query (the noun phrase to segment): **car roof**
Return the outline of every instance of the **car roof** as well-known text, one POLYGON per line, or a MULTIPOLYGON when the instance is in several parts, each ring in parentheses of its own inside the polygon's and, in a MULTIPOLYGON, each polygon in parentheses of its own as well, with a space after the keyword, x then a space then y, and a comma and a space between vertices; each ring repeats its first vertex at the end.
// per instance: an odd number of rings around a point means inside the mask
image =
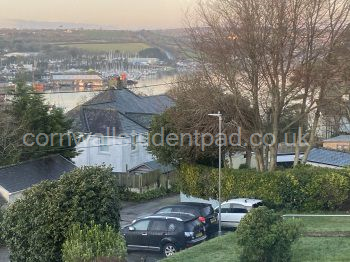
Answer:
POLYGON ((170 205, 160 208, 159 210, 166 208, 179 207, 188 207, 199 208, 203 208, 211 205, 209 204, 202 203, 188 202, 181 202, 181 203, 170 205))
POLYGON ((191 214, 183 213, 178 212, 180 213, 164 213, 156 214, 144 217, 140 219, 152 219, 156 218, 161 219, 174 220, 182 222, 186 222, 194 220, 195 218, 196 217, 191 214))
POLYGON ((221 204, 239 204, 245 206, 253 206, 255 204, 262 202, 262 200, 257 199, 241 198, 235 198, 237 199, 232 199, 227 201, 221 204))

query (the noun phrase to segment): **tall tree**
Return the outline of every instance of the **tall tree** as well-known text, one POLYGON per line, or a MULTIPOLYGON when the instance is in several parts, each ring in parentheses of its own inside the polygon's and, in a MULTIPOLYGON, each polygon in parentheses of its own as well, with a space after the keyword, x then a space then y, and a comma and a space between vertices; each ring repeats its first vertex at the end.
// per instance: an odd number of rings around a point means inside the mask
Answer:
MULTIPOLYGON (((249 101, 254 112, 255 119, 253 127, 248 132, 264 134, 272 132, 275 142, 267 147, 262 146, 263 139, 256 137, 253 149, 256 154, 259 170, 269 169, 274 170, 277 164, 278 142, 282 141, 284 133, 297 123, 301 126, 305 126, 305 119, 313 113, 313 127, 317 126, 319 115, 319 108, 328 91, 329 85, 328 79, 333 76, 329 74, 328 67, 332 51, 346 27, 350 6, 348 1, 336 0, 209 0, 201 1, 193 17, 188 18, 188 31, 190 35, 192 48, 197 52, 195 57, 208 81, 235 94, 237 98, 243 97, 249 101), (292 106, 298 103, 302 104, 295 117, 288 123, 282 121, 292 106), (301 71, 303 77, 295 78, 296 72, 301 71), (266 153, 266 147, 270 152, 266 153)), ((311 128, 310 144, 314 142, 315 128, 311 128)), ((239 113, 240 109, 234 102, 231 106, 239 113)))
POLYGON ((73 135, 68 136, 70 133, 71 121, 66 118, 62 109, 51 107, 45 103, 43 96, 35 93, 26 87, 25 87, 23 83, 19 83, 16 90, 13 94, 12 102, 8 109, 7 114, 14 123, 20 123, 21 127, 20 132, 14 132, 15 136, 13 138, 13 143, 18 145, 18 141, 22 141, 20 145, 17 149, 19 150, 19 160, 22 161, 54 154, 60 154, 68 158, 73 158, 76 154, 73 135), (24 145, 24 138, 26 139, 27 144, 32 144, 32 146, 24 145))
POLYGON ((159 136, 153 141, 151 141, 149 149, 161 162, 166 163, 178 164, 180 162, 198 163, 210 166, 218 166, 218 138, 217 134, 219 133, 218 119, 207 115, 220 111, 223 115, 223 128, 222 133, 226 135, 222 142, 224 155, 230 155, 236 152, 246 152, 249 156, 251 149, 246 146, 248 137, 246 133, 242 132, 238 127, 243 127, 243 130, 249 130, 253 120, 253 113, 249 105, 249 101, 242 98, 238 99, 232 94, 226 94, 224 90, 207 82, 204 76, 199 73, 191 76, 181 76, 178 83, 169 94, 174 98, 176 103, 175 107, 168 110, 160 116, 155 117, 152 123, 150 136, 151 140, 155 134, 164 132, 163 140, 166 140, 166 136, 171 133, 177 134, 180 141, 176 146, 170 145, 164 141, 160 147, 161 141, 159 136), (234 104, 241 109, 237 112, 231 105, 234 104), (231 138, 230 134, 235 134, 231 138))
POLYGON ((0 166, 10 165, 15 163, 19 161, 20 156, 20 152, 21 140, 19 137, 19 135, 23 129, 22 124, 16 121, 15 118, 6 112, 6 107, 4 104, 0 109, 0 166))

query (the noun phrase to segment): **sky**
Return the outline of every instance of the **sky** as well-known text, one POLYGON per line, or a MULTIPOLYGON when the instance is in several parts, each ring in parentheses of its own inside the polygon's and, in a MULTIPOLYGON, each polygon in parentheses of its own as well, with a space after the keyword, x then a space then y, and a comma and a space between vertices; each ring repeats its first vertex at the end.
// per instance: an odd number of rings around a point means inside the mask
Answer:
POLYGON ((22 20, 46 22, 58 22, 84 24, 93 24, 107 26, 111 26, 117 29, 154 29, 177 28, 183 27, 184 14, 187 9, 194 4, 196 0, 0 0, 0 27, 7 27, 10 21, 21 19, 22 20))

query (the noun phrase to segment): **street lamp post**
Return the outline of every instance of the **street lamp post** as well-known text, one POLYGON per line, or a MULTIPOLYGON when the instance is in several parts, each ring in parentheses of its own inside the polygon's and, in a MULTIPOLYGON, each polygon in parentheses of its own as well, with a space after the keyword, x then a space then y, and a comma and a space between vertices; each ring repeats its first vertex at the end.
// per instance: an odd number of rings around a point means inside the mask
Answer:
POLYGON ((218 181, 219 189, 219 194, 218 198, 219 204, 219 226, 218 235, 221 236, 222 234, 222 230, 221 211, 221 172, 222 154, 222 115, 219 111, 217 114, 209 114, 209 116, 211 116, 218 117, 219 121, 219 183, 218 181))

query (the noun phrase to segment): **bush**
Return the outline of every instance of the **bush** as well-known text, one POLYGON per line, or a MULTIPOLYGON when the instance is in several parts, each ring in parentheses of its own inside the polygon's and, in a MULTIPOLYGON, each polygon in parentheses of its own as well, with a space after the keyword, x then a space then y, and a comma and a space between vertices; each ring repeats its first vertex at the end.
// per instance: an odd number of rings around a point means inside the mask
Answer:
MULTIPOLYGON (((264 200, 266 205, 272 208, 282 209, 291 209, 307 211, 326 210, 333 210, 338 208, 349 199, 350 185, 349 169, 339 170, 304 166, 298 168, 272 172, 267 172, 259 173, 254 170, 241 170, 223 169, 222 178, 222 195, 224 199, 228 199, 236 197, 241 197, 256 198, 264 200)), ((217 184, 218 176, 218 170, 200 166, 182 166, 180 174, 180 190, 186 194, 202 198, 217 198, 218 192, 217 184)))
POLYGON ((300 228, 298 224, 293 221, 287 220, 283 220, 281 217, 265 207, 259 207, 248 214, 243 218, 237 230, 237 235, 238 243, 242 248, 241 261, 252 262, 281 262, 290 261, 291 257, 291 244, 300 236, 300 228))
POLYGON ((94 220, 98 224, 104 225, 108 224, 115 230, 119 231, 119 198, 117 182, 110 169, 102 167, 87 167, 75 170, 70 173, 63 175, 60 180, 51 182, 47 181, 35 186, 24 193, 23 197, 10 206, 5 213, 4 224, 4 235, 7 244, 11 252, 11 261, 43 262, 50 261, 62 261, 62 255, 61 251, 62 245, 65 239, 65 233, 76 223, 83 224, 87 224, 94 220))
POLYGON ((107 225, 105 227, 91 223, 91 226, 75 224, 69 232, 62 248, 63 258, 63 262, 89 262, 101 260, 110 261, 125 261, 126 255, 126 244, 124 238, 111 227, 107 225))

